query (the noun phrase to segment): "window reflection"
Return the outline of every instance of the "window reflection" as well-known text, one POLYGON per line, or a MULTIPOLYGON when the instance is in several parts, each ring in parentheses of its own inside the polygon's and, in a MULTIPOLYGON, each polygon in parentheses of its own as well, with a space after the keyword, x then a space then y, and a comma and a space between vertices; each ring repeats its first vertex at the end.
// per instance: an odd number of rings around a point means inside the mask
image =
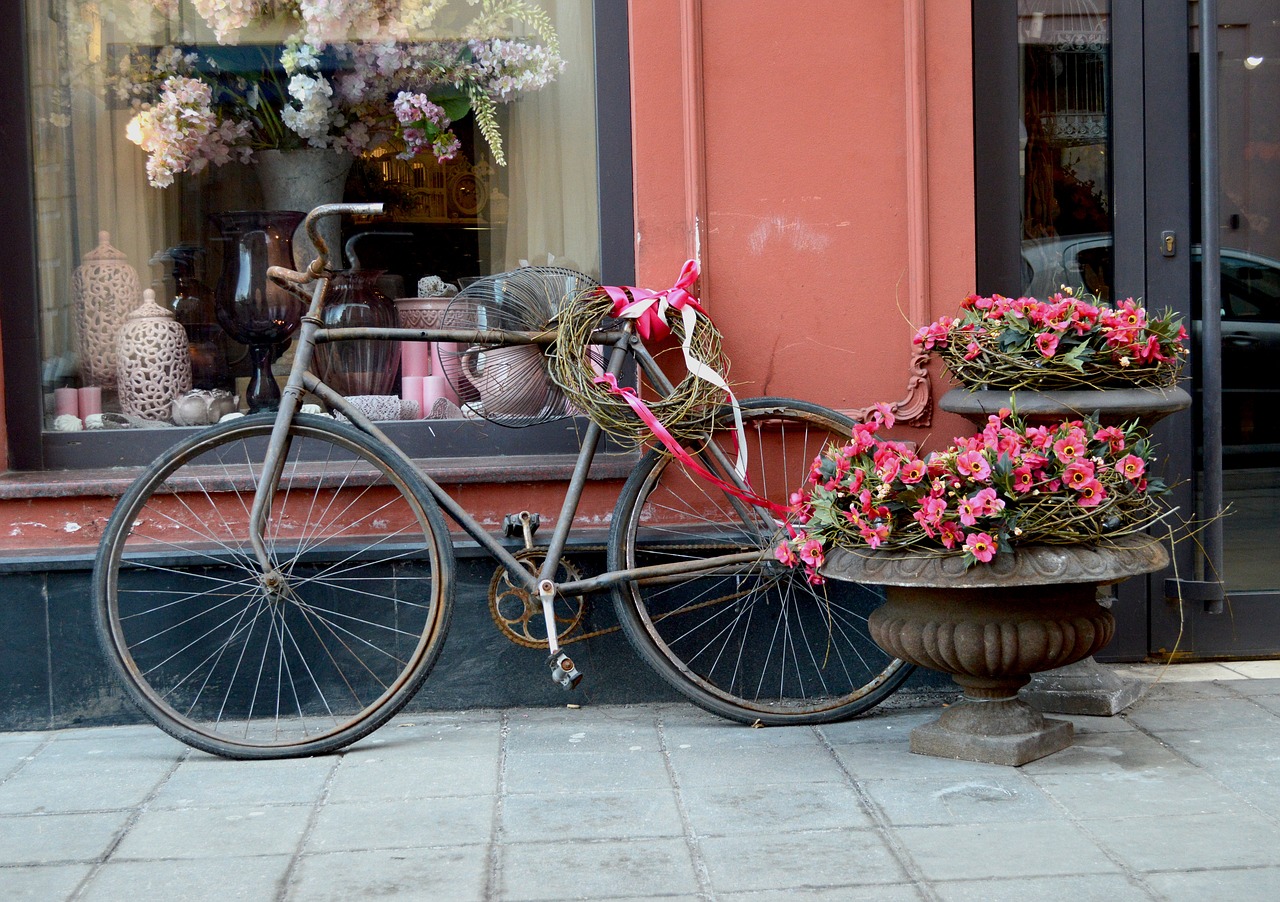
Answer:
POLYGON ((1107 145, 1109 138, 1109 3, 1090 0, 1024 0, 1019 5, 1019 31, 1022 53, 1022 155, 1023 195, 1022 218, 1024 293, 1044 298, 1065 286, 1085 290, 1105 300, 1112 300, 1111 207, 1107 145))

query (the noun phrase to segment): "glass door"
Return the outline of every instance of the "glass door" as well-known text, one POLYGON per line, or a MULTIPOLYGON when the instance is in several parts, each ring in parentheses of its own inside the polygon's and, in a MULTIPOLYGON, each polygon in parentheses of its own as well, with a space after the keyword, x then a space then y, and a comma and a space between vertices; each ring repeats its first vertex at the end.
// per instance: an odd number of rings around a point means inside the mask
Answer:
MULTIPOLYGON (((1230 595, 1280 591, 1280 559, 1275 552, 1280 515, 1280 371, 1275 364, 1280 358, 1280 20, 1274 3, 1257 0, 1219 0, 1217 38, 1218 153, 1220 162, 1218 193, 1221 299, 1222 458, 1224 497, 1228 513, 1222 524, 1224 558, 1221 576, 1230 595)), ((1193 257, 1192 286, 1193 310, 1198 316, 1202 272, 1199 257, 1193 257)), ((1198 65, 1199 49, 1198 4, 1191 3, 1192 58, 1198 65)), ((1199 165, 1193 168, 1193 199, 1201 196, 1199 165)), ((1213 465, 1213 461, 1198 461, 1199 468, 1213 465)))

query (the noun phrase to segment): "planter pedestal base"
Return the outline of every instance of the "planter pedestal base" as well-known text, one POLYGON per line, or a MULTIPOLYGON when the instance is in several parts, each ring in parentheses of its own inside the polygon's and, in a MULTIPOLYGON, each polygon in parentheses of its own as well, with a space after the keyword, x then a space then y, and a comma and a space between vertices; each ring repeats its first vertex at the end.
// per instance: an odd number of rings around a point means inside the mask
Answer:
POLYGON ((905 552, 832 549, 822 570, 827 577, 885 586, 886 602, 868 617, 869 632, 876 644, 895 657, 950 674, 964 692, 964 699, 910 735, 912 753, 1017 766, 1070 747, 1074 734, 1070 723, 1048 719, 1017 696, 1035 673, 1061 668, 1093 655, 1111 640, 1115 624, 1112 614, 1097 602, 1097 587, 1164 567, 1168 559, 1160 544, 1147 536, 1121 536, 1103 545, 1026 546, 998 557, 990 564, 967 568, 961 558, 919 556, 905 552))
POLYGON ((1095 716, 1113 716, 1131 705, 1141 694, 1143 685, 1140 681, 1121 677, 1090 657, 1073 664, 1034 675, 1030 684, 1020 691, 1023 700, 1046 712, 1095 716))
POLYGON ((910 750, 917 754, 1014 766, 1018 766, 1068 748, 1073 742, 1073 725, 1068 722, 1045 718, 1038 710, 1016 698, 984 700, 965 698, 944 711, 938 719, 913 730, 910 735, 910 750))

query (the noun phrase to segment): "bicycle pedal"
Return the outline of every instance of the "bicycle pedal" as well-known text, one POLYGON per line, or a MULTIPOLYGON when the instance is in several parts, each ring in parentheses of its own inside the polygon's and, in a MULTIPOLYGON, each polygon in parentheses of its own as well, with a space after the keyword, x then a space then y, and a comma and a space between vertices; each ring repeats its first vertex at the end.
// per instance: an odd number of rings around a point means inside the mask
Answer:
POLYGON ((549 659, 553 680, 567 690, 575 688, 581 680, 583 675, 576 667, 570 657, 562 650, 553 655, 549 659))
POLYGON ((505 516, 503 520, 503 532, 505 537, 509 538, 526 537, 526 526, 529 537, 536 532, 540 525, 540 514, 523 511, 518 513, 512 513, 505 516))

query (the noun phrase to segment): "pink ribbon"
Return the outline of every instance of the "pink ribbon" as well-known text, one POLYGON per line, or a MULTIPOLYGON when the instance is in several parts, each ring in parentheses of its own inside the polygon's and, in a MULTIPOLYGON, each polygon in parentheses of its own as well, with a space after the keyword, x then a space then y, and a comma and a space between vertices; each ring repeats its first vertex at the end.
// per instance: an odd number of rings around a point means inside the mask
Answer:
POLYGON ((672 331, 667 321, 667 309, 682 311, 687 307, 705 314, 704 310, 688 290, 696 281, 699 275, 699 264, 690 258, 684 265, 678 278, 672 287, 658 291, 628 286, 603 286, 602 289, 613 302, 611 316, 636 320, 637 331, 645 341, 665 339, 672 331))

